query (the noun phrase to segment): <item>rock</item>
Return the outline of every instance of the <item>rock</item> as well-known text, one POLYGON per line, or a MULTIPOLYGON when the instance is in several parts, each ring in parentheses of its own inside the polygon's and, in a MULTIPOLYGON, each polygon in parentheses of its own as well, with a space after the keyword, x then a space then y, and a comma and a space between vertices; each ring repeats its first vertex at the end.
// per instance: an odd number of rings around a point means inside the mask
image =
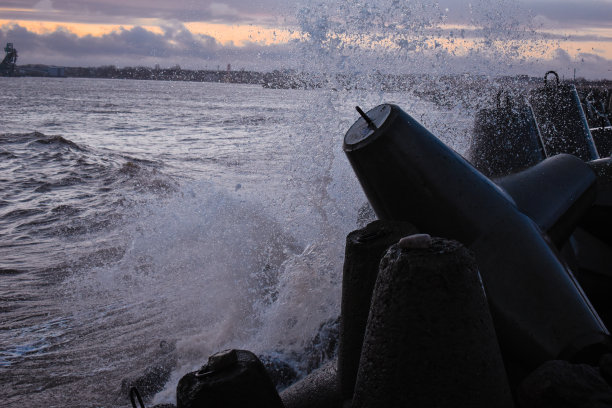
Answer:
POLYGON ((368 202, 366 202, 359 208, 357 218, 357 225, 361 228, 365 227, 368 224, 376 220, 376 215, 374 211, 368 202))
POLYGON ((309 374, 337 356, 339 331, 339 317, 329 319, 321 323, 317 332, 311 340, 307 341, 302 351, 298 352, 294 351, 284 353, 281 349, 273 352, 262 353, 259 357, 273 383, 278 391, 281 391, 295 382, 300 376, 309 374))
POLYGON ((266 369, 266 370, 277 390, 282 390, 291 384, 296 381, 298 375, 295 369, 286 361, 276 355, 268 354, 258 355, 260 360, 266 369))
POLYGON ((521 408, 607 408, 612 407, 612 388, 604 379, 597 368, 584 364, 572 364, 566 361, 554 360, 545 363, 528 376, 521 384, 518 389, 518 400, 521 408))
POLYGON ((333 358, 337 355, 339 331, 339 317, 329 319, 321 324, 317 333, 313 339, 307 344, 304 350, 304 356, 302 359, 302 365, 306 373, 310 373, 320 367, 326 362, 333 358))

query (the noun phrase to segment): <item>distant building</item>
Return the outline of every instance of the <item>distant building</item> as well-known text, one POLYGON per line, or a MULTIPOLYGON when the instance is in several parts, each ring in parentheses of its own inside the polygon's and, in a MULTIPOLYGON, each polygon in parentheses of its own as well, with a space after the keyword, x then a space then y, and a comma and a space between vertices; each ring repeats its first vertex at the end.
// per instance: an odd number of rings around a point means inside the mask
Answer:
POLYGON ((6 54, 4 58, 0 64, 0 75, 5 76, 13 76, 15 73, 16 64, 17 60, 17 50, 14 48, 13 43, 8 43, 4 49, 6 54))

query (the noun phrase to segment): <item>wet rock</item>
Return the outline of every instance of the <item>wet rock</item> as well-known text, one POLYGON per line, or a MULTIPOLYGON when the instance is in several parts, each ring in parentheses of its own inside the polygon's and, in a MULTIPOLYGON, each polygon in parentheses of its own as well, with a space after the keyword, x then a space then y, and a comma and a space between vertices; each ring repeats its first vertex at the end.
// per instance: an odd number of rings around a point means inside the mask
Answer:
POLYGON ((357 225, 361 228, 365 227, 368 224, 376 220, 376 215, 374 211, 368 202, 366 202, 359 208, 357 216, 357 225))
POLYGON ((545 363, 528 376, 518 388, 518 400, 521 408, 607 408, 612 407, 612 387, 604 379, 597 368, 584 364, 572 364, 566 361, 554 360, 545 363))
POLYGON ((257 356, 264 367, 269 377, 276 388, 279 392, 293 384, 300 378, 318 369, 337 356, 339 331, 339 317, 329 319, 321 323, 317 332, 312 339, 306 342, 304 348, 300 351, 296 351, 286 352, 282 350, 278 350, 262 353, 257 356))
POLYGON ((339 329, 340 317, 327 320, 321 324, 317 333, 313 339, 305 346, 301 365, 306 373, 310 373, 320 367, 326 362, 335 357, 336 357, 338 348, 339 329))
POLYGON ((312 339, 307 342, 302 351, 285 353, 281 350, 265 353, 258 356, 279 393, 286 388, 297 381, 299 377, 310 374, 337 356, 338 350, 339 326, 340 317, 328 319, 321 324, 317 332, 312 339))
POLYGON ((285 388, 296 381, 298 375, 296 371, 289 362, 283 360, 280 356, 271 354, 259 355, 259 358, 266 370, 277 390, 281 390, 285 388))

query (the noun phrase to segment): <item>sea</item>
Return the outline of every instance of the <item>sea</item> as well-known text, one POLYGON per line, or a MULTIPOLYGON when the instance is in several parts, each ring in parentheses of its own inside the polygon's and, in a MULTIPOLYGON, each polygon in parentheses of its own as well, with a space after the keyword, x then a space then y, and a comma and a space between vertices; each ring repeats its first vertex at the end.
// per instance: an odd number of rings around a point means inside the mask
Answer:
POLYGON ((123 80, 25 77, 0 79, 0 337, 0 404, 4 407, 129 407, 127 388, 131 380, 150 374, 164 380, 145 397, 147 404, 174 403, 176 384, 185 373, 199 369, 212 353, 235 347, 275 358, 293 370, 292 382, 313 368, 311 354, 319 352, 318 364, 334 352, 317 350, 315 339, 324 325, 339 316, 345 235, 369 221, 361 216, 368 203, 341 148, 344 134, 358 117, 355 105, 367 110, 383 102, 396 103, 460 153, 468 148, 474 112, 466 107, 437 104, 421 92, 368 89, 267 89, 259 85, 123 80))

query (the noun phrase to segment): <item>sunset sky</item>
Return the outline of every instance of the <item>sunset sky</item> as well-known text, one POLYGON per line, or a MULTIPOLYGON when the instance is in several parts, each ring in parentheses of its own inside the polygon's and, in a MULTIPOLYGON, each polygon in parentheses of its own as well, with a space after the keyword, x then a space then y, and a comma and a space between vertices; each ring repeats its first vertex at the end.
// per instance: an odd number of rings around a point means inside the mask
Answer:
POLYGON ((117 65, 174 66, 198 69, 224 67, 230 62, 235 69, 316 69, 317 64, 326 70, 367 65, 388 68, 390 56, 403 56, 405 70, 425 70, 443 60, 446 68, 470 72, 489 69, 501 74, 510 73, 536 74, 547 68, 558 69, 562 75, 572 75, 574 68, 580 76, 612 79, 612 0, 504 0, 492 1, 448 0, 417 2, 386 0, 352 1, 250 0, 0 0, 0 43, 12 42, 19 51, 19 64, 38 63, 73 66, 117 65), (327 50, 305 56, 304 49, 312 49, 327 50))

